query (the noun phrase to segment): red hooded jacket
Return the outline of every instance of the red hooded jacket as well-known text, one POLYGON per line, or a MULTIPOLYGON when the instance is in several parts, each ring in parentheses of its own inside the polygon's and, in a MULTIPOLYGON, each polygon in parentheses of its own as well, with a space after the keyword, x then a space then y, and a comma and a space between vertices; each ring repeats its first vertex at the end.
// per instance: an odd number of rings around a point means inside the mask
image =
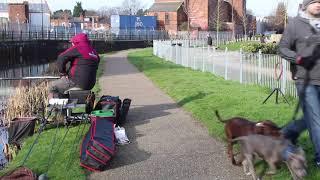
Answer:
POLYGON ((58 68, 60 73, 67 74, 70 79, 79 87, 85 90, 91 90, 95 84, 96 80, 96 74, 100 60, 98 53, 96 52, 90 44, 86 34, 80 33, 73 37, 71 41, 74 45, 59 55, 57 61, 58 68), (70 62, 70 67, 67 69, 68 62, 70 62))

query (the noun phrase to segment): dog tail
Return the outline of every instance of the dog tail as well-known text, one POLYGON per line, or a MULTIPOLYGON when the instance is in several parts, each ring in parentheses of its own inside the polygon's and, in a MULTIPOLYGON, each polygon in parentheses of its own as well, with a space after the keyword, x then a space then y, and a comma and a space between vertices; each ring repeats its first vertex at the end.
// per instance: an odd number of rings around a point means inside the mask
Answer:
POLYGON ((218 110, 215 110, 215 113, 219 121, 223 123, 226 123, 226 119, 225 121, 223 120, 222 119, 220 115, 219 114, 218 110))
POLYGON ((232 139, 232 142, 242 141, 247 139, 247 136, 243 136, 236 138, 232 139))

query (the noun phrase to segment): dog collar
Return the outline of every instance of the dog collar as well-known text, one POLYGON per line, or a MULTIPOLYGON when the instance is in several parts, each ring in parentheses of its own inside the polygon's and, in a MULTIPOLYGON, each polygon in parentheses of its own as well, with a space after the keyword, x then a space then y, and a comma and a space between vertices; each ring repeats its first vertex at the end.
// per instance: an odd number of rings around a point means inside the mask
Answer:
POLYGON ((282 152, 282 157, 286 162, 288 159, 290 154, 295 153, 297 148, 297 147, 291 144, 289 144, 282 152))

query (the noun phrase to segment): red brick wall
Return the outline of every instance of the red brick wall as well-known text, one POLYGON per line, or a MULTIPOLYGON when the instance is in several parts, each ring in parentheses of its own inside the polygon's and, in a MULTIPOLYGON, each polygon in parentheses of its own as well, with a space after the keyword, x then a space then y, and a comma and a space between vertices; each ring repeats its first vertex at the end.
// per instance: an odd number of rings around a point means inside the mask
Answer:
POLYGON ((165 29, 169 31, 170 32, 176 32, 178 28, 178 21, 177 12, 149 12, 148 15, 153 16, 157 15, 157 21, 158 29, 165 29), (165 19, 165 15, 168 14, 169 16, 169 20, 168 24, 166 24, 165 19))
POLYGON ((208 17, 208 0, 189 0, 189 5, 190 13, 189 11, 190 22, 191 28, 199 28, 199 30, 208 30, 208 24, 209 26, 208 17))
POLYGON ((9 21, 11 22, 18 23, 27 23, 27 22, 29 19, 29 11, 28 4, 26 3, 10 3, 8 6, 9 21))
POLYGON ((233 0, 233 6, 235 10, 238 14, 238 15, 242 17, 245 13, 246 11, 246 0, 233 0))

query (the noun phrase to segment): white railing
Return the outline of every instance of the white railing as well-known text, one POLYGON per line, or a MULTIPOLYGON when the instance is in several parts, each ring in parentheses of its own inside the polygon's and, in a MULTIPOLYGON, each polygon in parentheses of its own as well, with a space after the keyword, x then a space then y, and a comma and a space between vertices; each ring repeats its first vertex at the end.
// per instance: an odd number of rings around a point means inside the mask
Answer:
POLYGON ((240 50, 239 52, 233 51, 228 51, 227 47, 224 51, 215 50, 214 48, 205 46, 202 42, 202 47, 198 47, 195 43, 191 43, 193 46, 188 47, 185 41, 181 42, 181 41, 153 41, 153 54, 168 61, 187 67, 205 72, 210 72, 216 75, 224 77, 224 79, 237 81, 246 84, 256 84, 273 89, 276 88, 280 88, 283 93, 297 98, 294 82, 291 78, 289 63, 287 61, 276 55, 271 55, 259 53, 245 53, 240 50))

